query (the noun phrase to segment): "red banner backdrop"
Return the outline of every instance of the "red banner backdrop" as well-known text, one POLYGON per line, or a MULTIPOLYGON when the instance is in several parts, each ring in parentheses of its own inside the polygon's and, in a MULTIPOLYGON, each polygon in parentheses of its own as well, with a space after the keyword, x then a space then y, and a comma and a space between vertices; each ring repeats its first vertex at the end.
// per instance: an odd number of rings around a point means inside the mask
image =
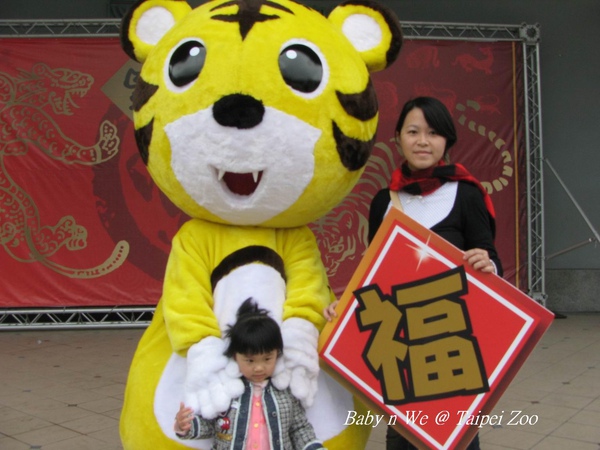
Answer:
MULTIPOLYGON (((158 301, 172 236, 187 218, 160 193, 149 177, 136 149, 129 108, 131 91, 137 76, 137 65, 124 56, 117 38, 29 38, 0 40, 0 249, 3 291, 0 307, 50 307, 152 305, 158 301)), ((351 195, 327 216, 311 226, 319 241, 333 289, 341 295, 366 249, 368 205, 376 190, 386 186, 391 172, 398 164, 398 154, 393 139, 395 121, 404 100, 419 95, 437 96, 450 108, 458 127, 459 140, 451 158, 464 164, 481 180, 492 195, 498 215, 498 246, 508 280, 516 284, 523 283, 519 268, 523 262, 525 214, 521 102, 522 58, 518 42, 480 43, 461 41, 406 41, 400 60, 390 69, 373 77, 380 101, 380 127, 376 147, 367 169, 351 195)))

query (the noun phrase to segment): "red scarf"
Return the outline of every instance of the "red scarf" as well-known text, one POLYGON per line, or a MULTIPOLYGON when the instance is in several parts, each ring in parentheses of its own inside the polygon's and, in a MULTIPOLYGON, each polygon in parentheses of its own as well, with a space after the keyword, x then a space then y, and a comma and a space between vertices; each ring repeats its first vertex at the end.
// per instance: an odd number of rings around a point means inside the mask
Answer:
POLYGON ((389 186, 390 190, 397 191, 403 190, 408 193, 414 195, 426 195, 434 191, 447 181, 463 181, 476 185, 482 194, 487 209, 493 220, 495 217, 495 211, 490 196, 481 184, 465 167, 460 164, 447 165, 442 160, 438 165, 427 169, 412 172, 404 161, 401 167, 393 172, 391 181, 389 186))

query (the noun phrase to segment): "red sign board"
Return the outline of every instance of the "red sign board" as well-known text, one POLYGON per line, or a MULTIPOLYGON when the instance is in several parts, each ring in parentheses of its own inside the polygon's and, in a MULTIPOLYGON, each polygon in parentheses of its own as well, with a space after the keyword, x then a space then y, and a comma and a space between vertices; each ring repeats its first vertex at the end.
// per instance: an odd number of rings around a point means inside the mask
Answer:
MULTIPOLYGON (((496 275, 478 272, 463 263, 461 251, 399 211, 393 209, 387 216, 339 302, 337 320, 327 324, 321 335, 320 354, 326 369, 353 391, 385 421, 421 448, 442 449, 465 448, 481 426, 492 420, 491 410, 552 321, 553 314, 509 283, 496 275)), ((350 410, 345 423, 360 423, 369 420, 350 410)))

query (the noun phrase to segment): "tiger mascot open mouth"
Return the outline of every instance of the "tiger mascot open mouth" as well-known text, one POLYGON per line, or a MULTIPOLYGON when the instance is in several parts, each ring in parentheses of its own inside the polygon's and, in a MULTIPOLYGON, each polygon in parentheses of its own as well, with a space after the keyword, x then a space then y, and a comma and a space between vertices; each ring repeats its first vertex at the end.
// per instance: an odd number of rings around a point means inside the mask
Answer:
POLYGON ((330 450, 364 448, 370 430, 344 424, 348 411, 363 408, 345 389, 319 370, 317 339, 324 322, 322 310, 332 299, 317 243, 307 224, 327 214, 352 190, 367 163, 375 139, 379 108, 369 73, 387 68, 397 57, 402 41, 399 21, 391 12, 370 0, 350 1, 335 7, 328 17, 304 5, 290 0, 213 0, 193 9, 183 0, 143 0, 136 3, 122 21, 121 46, 130 57, 143 64, 132 98, 136 141, 143 160, 156 185, 191 218, 174 237, 161 296, 153 321, 141 340, 131 365, 121 420, 121 437, 125 449, 211 448, 211 440, 179 441, 173 430, 173 418, 182 400, 207 418, 218 416, 239 393, 239 377, 223 353, 225 346, 224 332, 244 300, 251 297, 280 324, 284 340, 282 363, 271 382, 279 389, 289 389, 307 408, 307 414, 318 436, 330 450))

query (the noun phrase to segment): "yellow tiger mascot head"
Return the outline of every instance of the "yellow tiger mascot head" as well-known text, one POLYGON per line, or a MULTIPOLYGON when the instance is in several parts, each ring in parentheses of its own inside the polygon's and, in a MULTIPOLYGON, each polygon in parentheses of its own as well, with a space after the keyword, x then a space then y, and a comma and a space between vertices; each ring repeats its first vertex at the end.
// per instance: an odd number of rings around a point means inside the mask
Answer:
POLYGON ((398 20, 387 10, 369 1, 350 1, 335 8, 328 17, 302 4, 285 0, 214 0, 193 9, 184 1, 148 0, 139 3, 123 21, 122 46, 130 56, 144 65, 132 99, 137 143, 151 176, 171 200, 190 216, 223 223, 272 227, 292 227, 308 223, 327 213, 349 193, 359 178, 370 154, 377 128, 378 104, 368 72, 384 69, 395 60, 402 44, 398 20))

